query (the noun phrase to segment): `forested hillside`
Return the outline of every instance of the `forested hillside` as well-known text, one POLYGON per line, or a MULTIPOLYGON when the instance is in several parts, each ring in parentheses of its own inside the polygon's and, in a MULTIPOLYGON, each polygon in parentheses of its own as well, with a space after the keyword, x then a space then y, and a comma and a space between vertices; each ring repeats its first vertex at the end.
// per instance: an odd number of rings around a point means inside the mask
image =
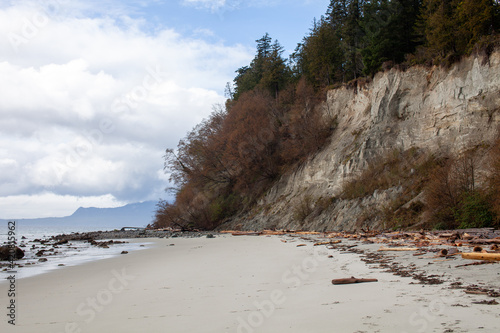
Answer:
MULTIPOLYGON (((173 226, 183 228, 214 228, 235 214, 249 211, 280 177, 291 173, 321 150, 336 131, 341 131, 325 100, 329 90, 344 86, 355 89, 364 85, 378 72, 395 67, 404 70, 412 66, 450 66, 471 53, 482 54, 486 60, 499 44, 500 6, 497 0, 396 0, 390 1, 332 0, 323 17, 314 21, 311 28, 289 59, 285 59, 283 47, 267 34, 257 40, 256 56, 249 65, 238 69, 233 83, 226 86, 227 100, 225 105, 216 105, 210 117, 197 126, 182 139, 176 149, 168 148, 165 157, 165 170, 175 185, 176 199, 174 203, 159 202, 154 227, 173 226)), ((481 196, 482 202, 486 202, 493 222, 499 199, 488 194, 487 200, 481 196)), ((449 165, 438 158, 437 165, 449 165)), ((469 200, 477 200, 472 191, 469 200)), ((499 184, 496 178, 491 183, 499 184)))

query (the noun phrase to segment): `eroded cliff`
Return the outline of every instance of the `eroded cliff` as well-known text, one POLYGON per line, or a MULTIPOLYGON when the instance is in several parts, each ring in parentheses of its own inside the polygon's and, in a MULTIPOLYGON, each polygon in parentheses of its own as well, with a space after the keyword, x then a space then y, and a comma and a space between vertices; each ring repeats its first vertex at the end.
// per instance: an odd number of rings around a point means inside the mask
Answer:
MULTIPOLYGON (((374 191, 365 197, 347 200, 339 197, 346 182, 359 174, 378 158, 394 150, 406 150, 412 148, 436 154, 450 153, 455 154, 474 146, 491 143, 496 136, 500 119, 500 52, 496 51, 488 59, 478 56, 467 58, 448 69, 436 67, 432 68, 414 67, 404 71, 393 69, 376 75, 371 82, 355 87, 344 87, 329 91, 327 101, 322 105, 326 122, 335 119, 337 126, 328 144, 310 160, 283 176, 259 201, 251 212, 237 216, 221 226, 226 229, 235 228, 256 230, 265 228, 327 230, 353 230, 362 226, 363 216, 369 216, 371 211, 379 211, 400 195, 402 190, 399 186, 374 191), (297 210, 303 205, 308 209, 304 216, 297 217, 297 210)), ((371 228, 385 228, 379 217, 369 221, 371 228)), ((415 193, 416 198, 422 193, 415 193)))

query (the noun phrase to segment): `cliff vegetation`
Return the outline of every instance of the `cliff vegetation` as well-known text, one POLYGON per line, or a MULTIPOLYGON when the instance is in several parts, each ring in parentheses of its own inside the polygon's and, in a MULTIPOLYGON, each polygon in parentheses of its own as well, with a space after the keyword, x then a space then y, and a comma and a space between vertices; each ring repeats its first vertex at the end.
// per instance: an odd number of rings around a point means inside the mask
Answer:
POLYGON ((350 230, 358 228, 461 228, 499 225, 500 207, 500 140, 496 139, 500 110, 499 54, 495 51, 499 45, 500 5, 494 0, 406 0, 390 1, 332 0, 324 16, 317 20, 289 59, 283 58, 283 48, 267 34, 257 41, 256 56, 249 65, 238 69, 233 83, 226 86, 226 105, 216 105, 212 114, 183 138, 175 149, 166 149, 165 168, 175 186, 175 202, 159 201, 154 227, 259 229, 275 228, 330 230, 350 230))

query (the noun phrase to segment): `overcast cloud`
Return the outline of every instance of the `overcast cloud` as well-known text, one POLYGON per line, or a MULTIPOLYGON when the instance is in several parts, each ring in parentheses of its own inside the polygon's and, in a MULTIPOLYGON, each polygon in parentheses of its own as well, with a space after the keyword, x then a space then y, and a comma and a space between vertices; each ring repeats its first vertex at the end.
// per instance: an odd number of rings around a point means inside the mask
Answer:
POLYGON ((249 64, 255 53, 255 41, 267 32, 285 44, 288 53, 292 51, 315 17, 324 13, 330 0, 42 0, 0 0, 0 218, 23 218, 71 215, 79 206, 112 207, 134 202, 167 198, 168 177, 163 173, 163 154, 166 148, 176 147, 179 140, 192 128, 211 113, 213 105, 224 102, 224 86, 233 80, 236 69, 249 64))
POLYGON ((187 131, 209 114, 213 105, 224 101, 222 94, 225 83, 232 80, 235 69, 250 61, 253 51, 244 47, 182 36, 172 29, 162 28, 151 33, 142 20, 125 16, 124 8, 111 15, 85 16, 86 7, 83 3, 53 0, 50 6, 41 7, 29 2, 20 2, 16 5, 4 6, 0 11, 0 32, 5 37, 0 40, 0 179, 0 218, 61 216, 70 214, 80 206, 112 207, 135 201, 158 200, 168 183, 162 171, 162 155, 165 148, 174 147, 187 131))

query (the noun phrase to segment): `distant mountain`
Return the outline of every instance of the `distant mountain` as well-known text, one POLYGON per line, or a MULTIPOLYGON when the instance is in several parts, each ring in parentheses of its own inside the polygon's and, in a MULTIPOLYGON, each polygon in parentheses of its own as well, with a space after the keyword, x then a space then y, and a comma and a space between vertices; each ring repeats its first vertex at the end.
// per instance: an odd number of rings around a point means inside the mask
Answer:
POLYGON ((156 208, 156 201, 147 201, 145 202, 128 204, 122 207, 110 208, 97 208, 93 207, 87 208, 80 207, 70 216, 65 217, 51 218, 19 219, 15 220, 24 225, 60 224, 80 226, 97 226, 105 228, 120 228, 125 226, 136 227, 144 227, 152 222, 156 208))

